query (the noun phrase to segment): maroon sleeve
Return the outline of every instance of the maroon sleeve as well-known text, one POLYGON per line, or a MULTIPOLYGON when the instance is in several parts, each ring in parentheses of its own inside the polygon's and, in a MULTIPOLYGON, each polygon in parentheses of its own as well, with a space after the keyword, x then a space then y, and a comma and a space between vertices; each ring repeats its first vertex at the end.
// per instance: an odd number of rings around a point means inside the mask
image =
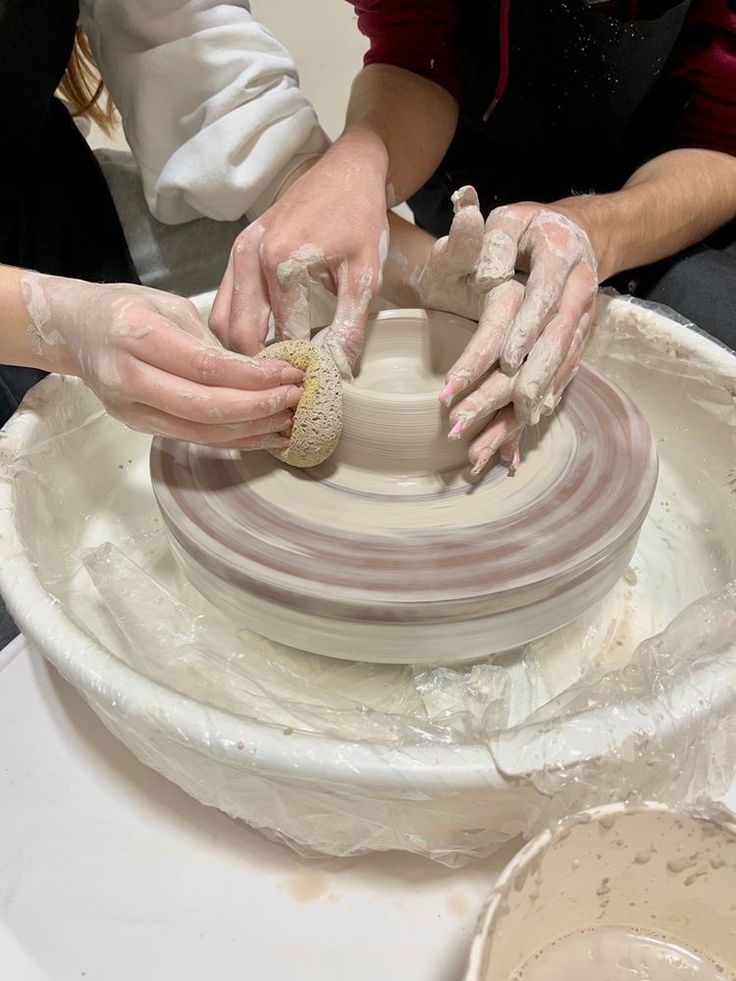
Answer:
POLYGON ((676 141, 677 146, 710 149, 736 155, 736 6, 728 0, 694 0, 682 36, 682 45, 674 73, 684 80, 688 88, 688 102, 676 141))
POLYGON ((364 60, 365 65, 377 63, 388 64, 411 71, 438 84, 450 92, 457 101, 461 102, 460 60, 456 42, 456 28, 457 16, 455 0, 362 0, 348 0, 356 10, 359 30, 370 40, 370 46, 364 60))

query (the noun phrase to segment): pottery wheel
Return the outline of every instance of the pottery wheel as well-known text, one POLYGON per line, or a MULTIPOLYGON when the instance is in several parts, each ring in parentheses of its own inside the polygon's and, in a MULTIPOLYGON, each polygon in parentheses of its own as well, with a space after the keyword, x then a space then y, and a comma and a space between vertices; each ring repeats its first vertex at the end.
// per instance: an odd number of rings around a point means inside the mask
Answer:
POLYGON ((191 582, 218 606, 264 636, 298 648, 338 657, 383 662, 446 663, 477 658, 524 643, 568 623, 602 597, 625 571, 653 495, 657 473, 656 445, 646 422, 629 398, 594 371, 583 366, 554 417, 526 434, 516 475, 496 466, 477 485, 468 485, 465 468, 423 474, 367 471, 337 456, 311 471, 295 471, 264 453, 240 453, 162 439, 153 441, 152 470, 154 488, 178 561, 191 582))

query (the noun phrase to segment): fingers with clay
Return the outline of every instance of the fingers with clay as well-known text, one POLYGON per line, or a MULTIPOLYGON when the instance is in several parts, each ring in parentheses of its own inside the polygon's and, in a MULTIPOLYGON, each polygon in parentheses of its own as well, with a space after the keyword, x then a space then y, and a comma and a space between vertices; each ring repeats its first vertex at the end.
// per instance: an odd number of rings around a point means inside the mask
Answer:
POLYGON ((379 259, 380 264, 375 267, 359 266, 357 273, 351 270, 347 261, 342 265, 338 273, 337 284, 337 303, 333 321, 329 329, 320 338, 320 343, 328 350, 344 378, 352 379, 352 370, 361 354, 364 343, 366 326, 371 302, 380 288, 381 271, 385 257, 385 243, 388 239, 384 238, 379 259))
POLYGON ((489 419, 500 409, 512 402, 514 384, 513 380, 499 372, 493 372, 481 385, 452 409, 449 416, 451 427, 449 434, 450 439, 459 439, 473 426, 489 419))
POLYGON ((540 411, 542 416, 549 415, 554 412, 567 386, 577 374, 585 347, 592 322, 594 311, 594 303, 591 309, 585 313, 581 320, 570 347, 562 363, 556 373, 553 381, 541 406, 540 411))
POLYGON ((479 476, 497 453, 514 470, 518 461, 519 443, 523 424, 518 420, 513 405, 508 405, 497 413, 492 422, 470 444, 468 455, 472 467, 471 476, 479 476))
POLYGON ((586 233, 566 216, 540 207, 537 213, 526 226, 520 240, 518 251, 527 258, 529 270, 524 299, 505 340, 500 357, 501 368, 508 374, 515 374, 539 338, 559 313, 565 322, 562 330, 556 325, 555 336, 560 344, 570 344, 573 331, 564 329, 570 319, 579 318, 597 290, 597 269, 591 246, 586 233))
POLYGON ((178 417, 143 404, 127 404, 118 417, 132 429, 205 445, 246 450, 255 449, 287 448, 291 440, 283 433, 288 433, 293 423, 293 412, 285 412, 252 422, 233 425, 201 424, 183 420, 178 417))
POLYGON ((553 412, 565 388, 577 370, 593 318, 597 281, 596 262, 586 233, 565 215, 540 205, 522 204, 497 208, 488 218, 473 282, 475 290, 485 289, 478 329, 465 352, 449 372, 441 398, 448 404, 472 386, 478 386, 451 409, 451 438, 458 438, 471 428, 498 413, 486 430, 472 443, 470 456, 475 472, 487 464, 496 451, 515 466, 523 426, 537 423, 542 415, 553 412), (524 285, 511 278, 518 267, 530 270, 524 285))
MULTIPOLYGON (((573 369, 577 367, 582 356, 593 318, 597 285, 594 273, 585 265, 577 265, 571 272, 565 284, 558 308, 546 325, 515 378, 514 401, 519 417, 526 423, 536 424, 543 413, 545 404, 551 396, 556 406, 562 393, 559 389, 558 373, 562 365, 569 362, 571 353, 573 358, 573 369)), ((566 374, 570 375, 569 367, 566 374)))
POLYGON ((226 348, 253 357, 262 349, 266 341, 271 311, 271 301, 265 275, 261 266, 260 247, 266 230, 259 222, 255 222, 239 234, 232 248, 226 270, 211 310, 208 323, 211 330, 226 348))
POLYGON ((334 321, 323 340, 344 375, 348 376, 362 349, 370 302, 379 289, 387 236, 383 235, 376 247, 375 255, 342 256, 332 261, 318 246, 302 244, 286 255, 284 247, 273 244, 264 226, 256 223, 241 233, 232 251, 229 264, 214 303, 209 322, 211 328, 226 347, 253 356, 263 349, 268 331, 269 317, 273 313, 276 339, 309 339, 311 334, 310 288, 317 281, 338 295, 334 321))
POLYGON ((492 211, 485 224, 484 236, 481 253, 477 266, 476 279, 479 286, 488 289, 514 276, 518 267, 518 258, 521 240, 532 218, 531 214, 523 210, 524 206, 502 206, 492 211))
POLYGON ((472 275, 475 271, 482 248, 484 235, 484 223, 480 210, 477 192, 472 186, 466 186, 461 188, 452 195, 454 215, 449 233, 444 242, 444 264, 447 270, 472 275))
POLYGON ((133 428, 194 442, 242 448, 284 445, 295 407, 302 394, 303 372, 282 361, 259 362, 223 349, 206 327, 189 301, 154 290, 134 285, 98 285, 26 272, 20 286, 38 340, 53 363, 55 350, 60 352, 62 369, 78 375, 97 393, 109 411, 133 428))
POLYGON ((435 241, 426 264, 419 275, 417 291, 421 304, 425 307, 454 313, 474 319, 478 319, 483 306, 483 296, 485 290, 476 288, 475 275, 484 241, 484 222, 479 206, 477 194, 474 188, 468 186, 459 189, 453 196, 454 216, 448 235, 435 241))
POLYGON ((445 387, 439 396, 447 405, 459 394, 473 385, 496 366, 506 335, 524 299, 524 287, 513 279, 488 292, 484 299, 477 330, 461 356, 447 374, 445 387))
POLYGON ((225 347, 253 357, 262 350, 266 341, 271 313, 273 314, 276 339, 309 339, 311 331, 310 300, 311 282, 323 280, 327 263, 323 254, 315 246, 301 245, 285 256, 285 247, 274 242, 271 229, 259 220, 240 233, 232 249, 228 265, 210 314, 209 326, 225 347))
POLYGON ((336 315, 323 341, 346 376, 362 350, 369 304, 380 288, 388 241, 385 153, 374 160, 369 153, 356 159, 348 147, 336 145, 285 189, 268 211, 238 236, 209 319, 210 327, 228 349, 255 356, 265 344, 271 313, 277 339, 309 339, 312 328, 310 308, 310 290, 318 282, 337 296, 336 315))

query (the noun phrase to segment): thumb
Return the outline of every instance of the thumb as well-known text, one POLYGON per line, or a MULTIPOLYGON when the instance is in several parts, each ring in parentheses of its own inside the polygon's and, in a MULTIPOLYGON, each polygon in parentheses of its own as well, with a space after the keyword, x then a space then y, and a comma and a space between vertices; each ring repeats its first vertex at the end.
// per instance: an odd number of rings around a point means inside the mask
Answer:
POLYGON ((454 215, 445 246, 445 260, 458 270, 469 273, 473 271, 479 259, 483 245, 485 232, 485 222, 481 213, 477 194, 473 186, 465 186, 456 191, 452 196, 454 215))

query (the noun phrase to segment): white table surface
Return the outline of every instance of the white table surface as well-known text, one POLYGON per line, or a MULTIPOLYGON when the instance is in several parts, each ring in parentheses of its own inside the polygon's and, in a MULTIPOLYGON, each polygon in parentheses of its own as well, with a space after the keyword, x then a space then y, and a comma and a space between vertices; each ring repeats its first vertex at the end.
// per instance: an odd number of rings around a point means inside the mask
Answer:
POLYGON ((500 856, 454 872, 402 853, 323 862, 307 861, 200 804, 138 761, 107 732, 79 695, 20 638, 0 653, 0 981, 174 981, 237 979, 263 981, 460 981, 479 905, 515 849, 508 847, 500 856))

